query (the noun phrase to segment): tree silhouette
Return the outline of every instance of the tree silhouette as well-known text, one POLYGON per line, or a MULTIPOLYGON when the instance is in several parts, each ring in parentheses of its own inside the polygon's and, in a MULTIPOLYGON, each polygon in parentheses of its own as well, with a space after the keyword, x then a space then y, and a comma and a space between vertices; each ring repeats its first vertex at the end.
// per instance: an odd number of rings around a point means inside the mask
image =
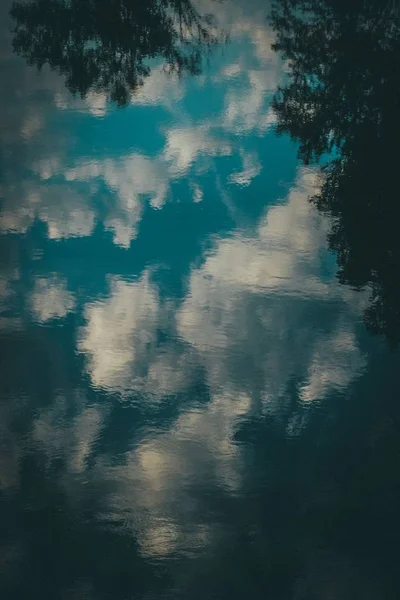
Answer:
POLYGON ((277 35, 274 49, 288 62, 289 78, 287 85, 278 88, 273 104, 278 120, 277 133, 289 133, 299 144, 299 154, 306 164, 323 158, 321 189, 312 201, 332 218, 332 227, 329 237, 330 248, 337 254, 339 280, 357 289, 371 286, 371 298, 365 313, 365 321, 370 331, 385 335, 392 345, 397 345, 400 339, 400 238, 398 228, 400 217, 397 150, 400 138, 400 15, 396 5, 376 0, 274 0, 271 21, 277 35))
POLYGON ((66 77, 66 84, 70 91, 83 97, 90 91, 103 91, 120 106, 125 105, 150 72, 149 60, 158 57, 162 58, 167 71, 196 74, 200 72, 203 52, 218 42, 221 37, 213 26, 211 16, 201 16, 188 0, 33 0, 27 3, 18 1, 12 5, 11 14, 14 21, 13 31, 14 35, 13 44, 14 51, 25 57, 30 65, 35 65, 40 69, 45 63, 66 77))

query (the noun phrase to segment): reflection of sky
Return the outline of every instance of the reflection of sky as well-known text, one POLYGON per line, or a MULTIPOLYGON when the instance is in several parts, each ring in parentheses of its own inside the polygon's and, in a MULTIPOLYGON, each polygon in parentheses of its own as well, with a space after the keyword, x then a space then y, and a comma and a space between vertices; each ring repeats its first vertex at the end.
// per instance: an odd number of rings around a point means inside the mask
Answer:
MULTIPOLYGON (((21 143, 26 142, 28 156, 21 167, 23 182, 16 187, 14 176, 1 187, 4 201, 0 224, 2 231, 24 232, 37 220, 46 224, 49 238, 57 240, 70 237, 91 235, 98 221, 111 232, 115 244, 127 248, 136 237, 146 207, 161 208, 173 197, 179 194, 198 202, 214 193, 217 182, 207 177, 212 169, 233 185, 246 186, 260 173, 261 166, 255 142, 265 134, 273 121, 268 101, 276 85, 279 71, 276 58, 270 47, 271 37, 266 29, 244 18, 241 25, 236 22, 232 34, 237 36, 236 44, 218 52, 213 66, 202 77, 180 80, 166 74, 161 65, 155 66, 129 108, 122 113, 108 108, 106 99, 92 93, 83 101, 70 98, 62 87, 62 82, 52 74, 45 74, 43 95, 50 106, 44 108, 42 102, 36 103, 31 82, 27 86, 32 93, 18 124, 21 143), (230 158, 228 163, 221 164, 223 158, 230 158)), ((14 155, 17 150, 10 144, 14 155)))
MULTIPOLYGON (((9 248, 7 264, 0 264, 0 324, 5 340, 14 331, 41 349, 52 373, 41 381, 51 399, 37 408, 30 432, 32 446, 43 450, 48 465, 62 456, 66 464, 59 480, 72 503, 86 494, 96 494, 98 518, 108 522, 125 522, 145 556, 165 556, 178 550, 203 548, 213 542, 214 524, 203 516, 196 486, 209 485, 229 495, 239 493, 245 476, 245 457, 234 439, 237 424, 253 415, 286 410, 285 394, 294 381, 302 403, 324 400, 332 391, 344 391, 363 370, 366 360, 358 342, 357 327, 363 298, 336 283, 332 258, 326 252, 326 223, 306 201, 316 184, 314 171, 296 169, 295 150, 286 139, 274 137, 269 102, 280 77, 280 66, 270 48, 272 36, 259 12, 252 9, 248 17, 238 4, 217 8, 231 36, 226 49, 218 50, 201 77, 177 80, 156 66, 126 111, 114 110, 99 93, 80 100, 69 97, 60 78, 45 70, 39 77, 3 50, 1 68, 15 77, 15 99, 3 94, 4 113, 3 162, 6 168, 0 190, 2 246, 9 248), (139 407, 141 414, 159 414, 163 401, 174 408, 120 442, 124 450, 117 457, 100 443, 115 402, 139 407)), ((7 429, 14 410, 3 408, 2 426, 9 449, 2 454, 1 485, 6 488, 18 487, 18 465, 24 449, 7 429)), ((41 392, 30 383, 39 375, 27 370, 24 384, 8 381, 7 389, 22 399, 41 392)), ((303 424, 302 415, 294 413, 286 417, 286 434, 295 436, 303 424)))

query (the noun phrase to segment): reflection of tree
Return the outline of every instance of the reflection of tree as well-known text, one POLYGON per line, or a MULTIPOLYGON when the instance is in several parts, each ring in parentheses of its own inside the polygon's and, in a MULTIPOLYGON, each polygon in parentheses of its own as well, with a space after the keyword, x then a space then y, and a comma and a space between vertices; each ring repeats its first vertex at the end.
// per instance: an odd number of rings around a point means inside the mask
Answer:
POLYGON ((371 301, 364 315, 370 331, 385 334, 393 345, 400 341, 400 238, 398 231, 400 212, 396 150, 400 136, 400 76, 398 68, 400 60, 400 17, 392 4, 373 0, 313 0, 275 0, 271 18, 278 37, 274 47, 289 61, 289 83, 277 91, 274 102, 279 132, 287 132, 300 143, 300 155, 306 163, 318 159, 325 153, 332 153, 323 168, 322 187, 314 201, 319 208, 334 218, 329 240, 331 248, 337 253, 340 280, 359 289, 370 284, 372 291, 371 301))
POLYGON ((126 104, 130 96, 150 73, 150 67, 145 62, 156 57, 162 57, 167 70, 195 74, 200 70, 203 50, 217 42, 217 36, 212 27, 210 17, 201 16, 188 0, 32 0, 27 3, 15 2, 10 13, 15 21, 13 49, 25 57, 29 63, 40 68, 45 64, 65 75, 68 88, 84 97, 89 91, 104 91, 120 105, 126 104))

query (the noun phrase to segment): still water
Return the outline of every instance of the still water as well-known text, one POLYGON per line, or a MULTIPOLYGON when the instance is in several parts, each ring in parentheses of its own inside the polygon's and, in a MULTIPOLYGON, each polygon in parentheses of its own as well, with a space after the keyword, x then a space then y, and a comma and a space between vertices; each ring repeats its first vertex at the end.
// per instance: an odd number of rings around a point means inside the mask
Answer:
POLYGON ((398 181, 400 16, 396 4, 381 2, 302 1, 212 0, 30 0, 13 4, 4 0, 1 5, 0 79, 0 367, 0 593, 5 600, 109 600, 163 599, 374 600, 399 598, 400 409, 398 392, 400 321, 400 254, 398 181))

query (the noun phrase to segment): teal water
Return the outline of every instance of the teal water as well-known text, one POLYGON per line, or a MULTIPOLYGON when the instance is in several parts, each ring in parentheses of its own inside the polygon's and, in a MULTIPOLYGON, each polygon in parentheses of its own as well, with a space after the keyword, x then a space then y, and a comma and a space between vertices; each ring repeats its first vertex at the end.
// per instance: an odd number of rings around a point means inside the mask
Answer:
POLYGON ((400 56, 400 27, 396 8, 377 2, 258 2, 254 0, 145 2, 30 0, 27 4, 3 2, 0 11, 0 124, 0 593, 6 599, 126 600, 166 598, 304 600, 397 599, 400 483, 398 352, 400 321, 397 148, 400 131, 397 64, 400 56))

